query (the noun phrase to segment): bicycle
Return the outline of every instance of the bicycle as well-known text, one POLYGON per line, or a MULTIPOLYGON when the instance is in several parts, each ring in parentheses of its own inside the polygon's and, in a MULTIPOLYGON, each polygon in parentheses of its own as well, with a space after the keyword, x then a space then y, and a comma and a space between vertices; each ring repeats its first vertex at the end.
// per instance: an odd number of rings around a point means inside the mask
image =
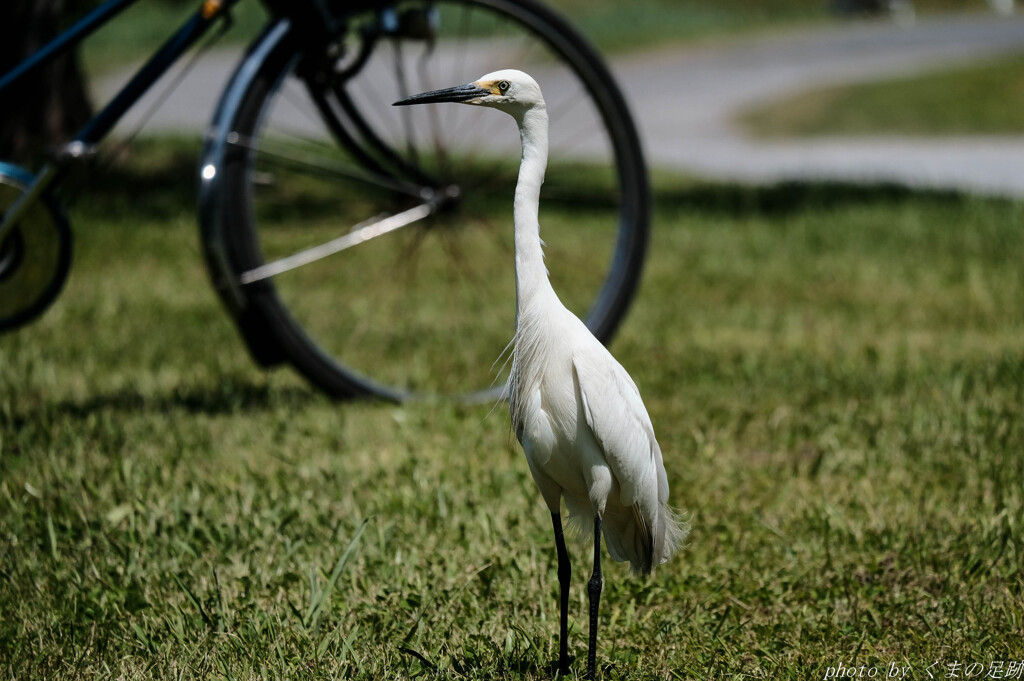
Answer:
MULTIPOLYGON (((496 68, 513 67, 529 71, 545 88, 551 121, 552 161, 544 189, 542 227, 558 293, 603 342, 612 338, 636 291, 649 229, 649 187, 642 152, 626 102, 599 55, 567 21, 535 0, 260 0, 270 13, 266 26, 249 46, 221 95, 201 151, 198 204, 201 241, 212 283, 255 361, 267 368, 288 362, 317 387, 336 397, 372 396, 396 401, 440 395, 486 401, 502 395, 506 376, 492 367, 514 330, 511 198, 516 178, 518 139, 488 116, 467 117, 434 107, 392 109, 391 102, 413 93, 464 82, 496 68)), ((71 231, 53 192, 75 161, 91 152, 135 101, 216 22, 228 20, 237 0, 206 0, 83 130, 36 173, 4 162, 0 168, 0 329, 10 330, 38 316, 58 294, 70 265, 71 231)), ((138 0, 108 0, 0 80, 0 93, 54 54, 71 46, 138 0)))

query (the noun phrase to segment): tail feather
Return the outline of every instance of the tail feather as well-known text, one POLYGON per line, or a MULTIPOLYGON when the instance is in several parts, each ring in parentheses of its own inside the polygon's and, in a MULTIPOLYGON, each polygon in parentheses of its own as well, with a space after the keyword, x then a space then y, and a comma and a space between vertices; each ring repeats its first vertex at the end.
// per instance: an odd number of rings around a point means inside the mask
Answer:
POLYGON ((651 525, 635 506, 630 509, 607 509, 603 519, 603 532, 609 553, 615 561, 630 561, 631 569, 634 573, 650 574, 652 567, 652 559, 654 544, 651 525))
POLYGON ((666 505, 661 505, 658 510, 653 545, 653 555, 652 568, 665 562, 683 545, 690 531, 689 522, 682 516, 666 505))
MULTIPOLYGON (((620 562, 629 561, 632 573, 650 575, 657 566, 667 561, 684 543, 689 531, 689 523, 669 507, 663 505, 658 507, 654 519, 648 520, 645 514, 628 509, 607 507, 602 519, 603 537, 612 560, 620 562)), ((592 512, 587 504, 567 504, 569 512, 568 526, 572 535, 583 541, 590 539, 593 534, 592 512)))
MULTIPOLYGON (((659 504, 653 514, 643 512, 638 505, 626 509, 608 504, 602 519, 603 536, 610 556, 617 562, 629 561, 633 573, 651 574, 655 567, 665 562, 683 545, 690 530, 689 524, 683 517, 668 506, 659 504)), ((593 511, 588 501, 572 499, 566 495, 565 500, 569 512, 568 527, 571 535, 583 541, 590 539, 593 534, 593 511)))
POLYGON ((646 514, 639 512, 632 514, 616 514, 612 519, 612 523, 605 523, 605 535, 610 554, 617 561, 629 560, 633 573, 648 575, 659 565, 667 561, 682 545, 689 531, 689 525, 679 515, 666 505, 659 505, 651 518, 646 514))

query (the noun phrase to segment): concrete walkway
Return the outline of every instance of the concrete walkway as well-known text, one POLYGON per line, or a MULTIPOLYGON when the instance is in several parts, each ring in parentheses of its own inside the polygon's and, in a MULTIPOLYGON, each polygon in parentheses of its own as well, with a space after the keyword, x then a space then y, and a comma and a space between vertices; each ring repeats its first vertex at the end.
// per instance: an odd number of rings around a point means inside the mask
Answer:
MULTIPOLYGON (((893 181, 915 186, 964 189, 988 194, 1024 196, 1024 138, 845 138, 766 142, 748 138, 732 122, 736 114, 763 101, 823 85, 846 83, 917 72, 1024 49, 1024 16, 1009 17, 981 14, 920 20, 910 27, 887 22, 845 23, 812 30, 725 41, 698 47, 662 50, 614 59, 612 66, 633 107, 650 163, 719 179, 764 182, 794 179, 893 181)), ((203 58, 171 97, 161 104, 147 124, 147 131, 201 131, 207 125, 217 97, 238 59, 237 53, 216 52, 203 58)), ((113 77, 97 83, 97 98, 108 96, 122 78, 113 77)), ((136 106, 124 123, 129 130, 148 105, 136 106)))
POLYGON ((1024 52, 1024 16, 983 15, 921 20, 907 28, 888 22, 842 25, 810 32, 778 35, 688 50, 635 56, 615 62, 615 70, 628 94, 643 133, 650 162, 717 178, 757 181, 792 179, 882 180, 936 188, 961 188, 984 193, 1024 196, 1024 137, 912 138, 839 138, 769 142, 748 138, 731 122, 737 113, 758 103, 823 85, 849 83, 912 73, 1011 52, 1024 52))

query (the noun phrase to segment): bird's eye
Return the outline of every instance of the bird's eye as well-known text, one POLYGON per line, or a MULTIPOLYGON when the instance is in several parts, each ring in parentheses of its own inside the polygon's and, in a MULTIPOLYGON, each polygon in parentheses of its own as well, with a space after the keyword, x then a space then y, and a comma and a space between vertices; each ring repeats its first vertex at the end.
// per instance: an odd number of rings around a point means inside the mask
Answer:
POLYGON ((501 93, 505 93, 509 88, 511 84, 507 81, 502 80, 498 84, 498 88, 501 93))

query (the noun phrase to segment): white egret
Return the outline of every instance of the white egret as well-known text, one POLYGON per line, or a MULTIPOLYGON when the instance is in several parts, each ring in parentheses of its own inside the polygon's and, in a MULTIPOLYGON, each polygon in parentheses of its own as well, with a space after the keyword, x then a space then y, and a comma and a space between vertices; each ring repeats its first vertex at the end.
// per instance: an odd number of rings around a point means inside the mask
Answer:
POLYGON ((407 97, 395 105, 453 102, 497 108, 511 115, 518 123, 523 150, 514 202, 516 324, 510 384, 511 422, 525 453, 532 475, 551 514, 556 543, 560 592, 559 671, 568 674, 567 631, 568 594, 571 570, 561 523, 561 501, 563 497, 571 518, 588 534, 592 518, 594 543, 594 569, 588 585, 590 616, 587 678, 594 678, 599 601, 603 583, 600 563, 602 533, 612 559, 631 562, 632 571, 647 574, 669 558, 685 537, 687 529, 668 506, 669 490, 661 453, 647 410, 631 377, 575 315, 563 306, 549 282, 539 231, 539 197, 548 158, 548 119, 545 102, 535 80, 519 70, 502 70, 485 75, 475 82, 407 97))

